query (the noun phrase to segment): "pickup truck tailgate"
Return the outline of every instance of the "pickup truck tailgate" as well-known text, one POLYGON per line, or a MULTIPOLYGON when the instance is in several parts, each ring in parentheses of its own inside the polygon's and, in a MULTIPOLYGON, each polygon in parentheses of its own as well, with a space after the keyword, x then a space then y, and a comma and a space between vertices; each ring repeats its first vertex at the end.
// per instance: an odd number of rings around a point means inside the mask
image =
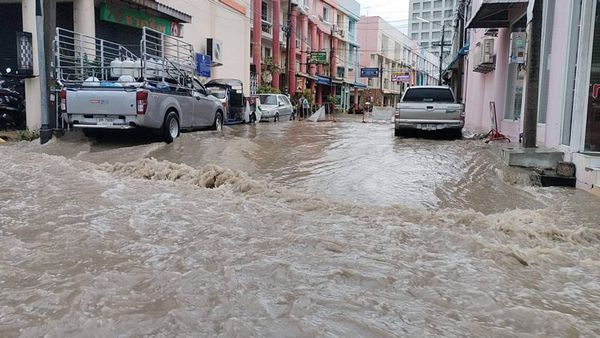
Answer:
POLYGON ((460 120, 462 111, 462 104, 446 103, 423 103, 405 102, 398 104, 399 115, 401 119, 421 120, 419 119, 428 120, 460 120))
POLYGON ((94 87, 92 88, 84 88, 67 91, 67 110, 69 114, 94 115, 136 115, 136 88, 108 88, 94 87))

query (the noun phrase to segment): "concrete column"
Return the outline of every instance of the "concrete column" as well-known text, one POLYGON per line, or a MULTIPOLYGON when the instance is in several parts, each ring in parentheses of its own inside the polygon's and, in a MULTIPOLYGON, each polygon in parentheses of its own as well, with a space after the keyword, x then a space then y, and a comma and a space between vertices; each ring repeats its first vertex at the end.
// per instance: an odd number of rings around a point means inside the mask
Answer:
MULTIPOLYGON (((319 51, 322 51, 323 49, 323 33, 320 29, 317 34, 318 35, 317 42, 317 46, 319 51)), ((318 65, 317 70, 318 74, 323 74, 323 65, 318 65)))
POLYGON ((97 36, 96 35, 95 22, 95 13, 94 0, 75 0, 73 3, 73 11, 74 31, 86 35, 93 37, 97 36))
POLYGON ((302 37, 301 42, 301 59, 300 71, 307 74, 307 65, 306 65, 308 57, 308 50, 311 48, 308 44, 308 18, 305 14, 300 17, 302 37))
POLYGON ((296 55, 296 43, 297 21, 298 15, 297 10, 294 6, 291 13, 290 24, 291 33, 290 40, 289 53, 288 76, 288 87, 289 89, 288 94, 293 95, 296 91, 296 77, 295 73, 296 55))
POLYGON ((262 27, 261 8, 262 4, 261 0, 253 0, 253 25, 252 48, 253 62, 255 66, 256 75, 257 87, 260 86, 261 78, 261 48, 262 27))
MULTIPOLYGON (((311 22, 309 24, 310 28, 309 28, 311 36, 311 50, 314 51, 319 51, 318 43, 317 26, 315 23, 311 22)), ((317 66, 311 63, 310 68, 310 74, 311 76, 315 76, 317 72, 317 66)))
POLYGON ((337 45, 338 39, 332 35, 330 36, 331 42, 331 48, 332 46, 330 59, 331 61, 331 66, 330 70, 331 74, 331 78, 335 78, 336 74, 337 64, 337 45))
MULTIPOLYGON (((276 67, 279 67, 280 63, 280 40, 281 24, 280 20, 281 12, 281 0, 273 0, 273 62, 276 67)), ((272 87, 276 88, 280 88, 279 73, 274 71, 272 83, 272 87)))
POLYGON ((35 11, 36 7, 36 0, 22 0, 22 19, 23 31, 32 33, 33 61, 33 73, 36 77, 25 79, 26 108, 26 116, 27 128, 34 130, 41 128, 41 103, 39 73, 39 62, 36 27, 36 15, 35 11))

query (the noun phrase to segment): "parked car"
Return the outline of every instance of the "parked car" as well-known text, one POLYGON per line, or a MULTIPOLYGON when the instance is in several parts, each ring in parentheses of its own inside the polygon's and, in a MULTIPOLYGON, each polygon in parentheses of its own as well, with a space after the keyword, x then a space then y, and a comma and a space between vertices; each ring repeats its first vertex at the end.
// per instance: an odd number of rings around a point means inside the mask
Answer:
POLYGON ((446 86, 413 86, 406 90, 400 102, 396 104, 395 115, 395 135, 400 136, 404 131, 411 130, 436 131, 437 130, 448 130, 454 133, 457 137, 461 137, 464 124, 464 106, 456 101, 454 94, 450 88, 446 86))
POLYGON ((293 107, 287 95, 281 94, 258 94, 257 97, 260 102, 256 109, 260 109, 261 113, 260 116, 260 120, 266 120, 273 119, 274 122, 280 120, 281 116, 291 118, 294 111, 293 107))

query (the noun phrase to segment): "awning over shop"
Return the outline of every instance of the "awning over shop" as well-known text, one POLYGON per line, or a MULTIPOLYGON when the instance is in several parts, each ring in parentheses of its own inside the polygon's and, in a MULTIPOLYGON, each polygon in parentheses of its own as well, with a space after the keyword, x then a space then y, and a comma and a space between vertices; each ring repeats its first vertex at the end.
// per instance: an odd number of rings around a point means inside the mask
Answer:
POLYGON ((447 71, 450 69, 456 68, 458 64, 457 63, 461 56, 467 55, 469 51, 469 44, 463 46, 456 54, 449 63, 447 67, 446 66, 445 71, 447 71))
POLYGON ((482 0, 480 6, 475 10, 473 16, 465 28, 490 28, 509 27, 512 19, 518 14, 524 13, 527 8, 529 0, 482 0))
POLYGON ((329 85, 331 82, 329 77, 321 76, 318 75, 316 79, 316 83, 318 84, 325 85, 329 85))
POLYGON ((317 77, 309 75, 309 74, 301 72, 296 72, 296 75, 299 76, 307 78, 307 79, 316 80, 317 77))
POLYGON ((172 18, 172 19, 181 23, 191 23, 192 19, 191 15, 187 14, 176 9, 168 6, 156 0, 128 0, 127 2, 141 6, 152 10, 165 16, 172 18))
POLYGON ((316 79, 316 83, 319 84, 324 85, 339 84, 343 84, 343 80, 341 79, 336 79, 334 78, 333 80, 329 77, 317 75, 316 79))

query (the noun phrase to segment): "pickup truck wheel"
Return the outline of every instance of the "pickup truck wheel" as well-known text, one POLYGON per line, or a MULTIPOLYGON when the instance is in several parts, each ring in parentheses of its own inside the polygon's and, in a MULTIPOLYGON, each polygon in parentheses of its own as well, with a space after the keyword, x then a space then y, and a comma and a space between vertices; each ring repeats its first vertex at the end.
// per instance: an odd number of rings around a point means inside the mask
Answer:
POLYGON ((397 136, 401 136, 402 134, 401 130, 397 128, 395 128, 394 131, 394 135, 397 136))
POLYGON ((163 136, 166 143, 171 143, 174 139, 178 137, 180 133, 180 126, 178 118, 175 112, 172 111, 168 113, 163 126, 163 136))
POLYGON ((279 121, 279 114, 278 112, 275 114, 274 121, 275 122, 279 121))
POLYGON ((215 119, 212 128, 212 130, 218 131, 222 131, 223 123, 223 116, 221 112, 217 112, 215 116, 215 119))

